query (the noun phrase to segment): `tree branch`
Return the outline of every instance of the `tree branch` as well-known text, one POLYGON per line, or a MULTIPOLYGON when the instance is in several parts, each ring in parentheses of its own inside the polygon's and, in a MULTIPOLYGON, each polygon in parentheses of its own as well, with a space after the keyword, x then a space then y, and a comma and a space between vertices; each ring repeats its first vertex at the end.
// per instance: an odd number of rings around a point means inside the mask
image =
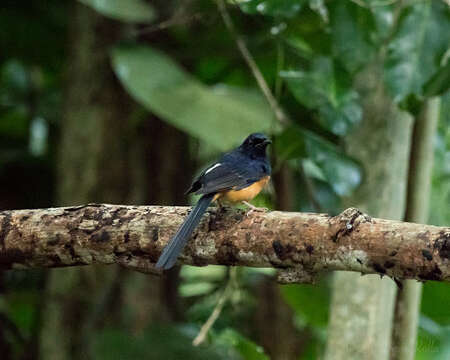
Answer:
MULTIPOLYGON (((301 282, 313 278, 319 271, 344 270, 360 272, 364 274, 375 273, 403 279, 450 281, 450 228, 370 218, 353 207, 334 217, 323 214, 283 212, 253 213, 250 217, 240 210, 221 210, 210 208, 181 257, 182 263, 200 266, 212 264, 283 268, 280 280, 284 282, 301 282)), ((0 269, 20 269, 117 263, 139 271, 154 272, 153 265, 161 251, 184 219, 188 211, 187 207, 133 206, 89 204, 84 206, 46 209, 0 211, 0 269)))

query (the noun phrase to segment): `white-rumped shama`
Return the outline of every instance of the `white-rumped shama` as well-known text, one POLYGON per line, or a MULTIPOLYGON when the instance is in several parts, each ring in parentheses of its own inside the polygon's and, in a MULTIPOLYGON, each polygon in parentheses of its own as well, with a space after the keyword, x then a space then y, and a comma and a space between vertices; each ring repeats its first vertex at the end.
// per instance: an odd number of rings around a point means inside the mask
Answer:
POLYGON ((205 212, 212 201, 222 199, 231 202, 248 201, 254 198, 269 181, 271 173, 271 167, 266 155, 266 146, 272 142, 264 134, 254 133, 247 137, 239 147, 223 155, 220 160, 204 170, 194 182, 188 192, 203 195, 199 200, 177 232, 164 249, 155 266, 158 269, 169 269, 174 265, 179 255, 205 212))

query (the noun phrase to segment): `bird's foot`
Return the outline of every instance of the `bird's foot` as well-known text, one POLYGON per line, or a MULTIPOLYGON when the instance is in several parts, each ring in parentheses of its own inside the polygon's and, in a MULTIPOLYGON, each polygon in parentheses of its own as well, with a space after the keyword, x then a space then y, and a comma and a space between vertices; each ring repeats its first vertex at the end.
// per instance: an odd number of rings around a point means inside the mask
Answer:
POLYGON ((254 212, 267 212, 268 210, 267 208, 261 207, 257 207, 246 201, 242 201, 242 203, 249 207, 251 209, 245 214, 248 216, 249 216, 254 212))
POLYGON ((227 212, 230 208, 231 207, 227 206, 222 202, 218 200, 217 201, 217 208, 219 212, 227 212))

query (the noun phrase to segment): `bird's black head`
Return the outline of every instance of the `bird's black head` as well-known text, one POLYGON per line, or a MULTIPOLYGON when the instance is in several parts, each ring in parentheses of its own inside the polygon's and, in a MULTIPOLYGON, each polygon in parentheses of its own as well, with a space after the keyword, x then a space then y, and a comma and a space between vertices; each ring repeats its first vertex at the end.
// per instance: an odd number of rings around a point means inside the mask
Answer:
POLYGON ((268 137, 261 133, 253 133, 248 136, 240 146, 241 150, 253 157, 266 157, 266 149, 267 145, 271 144, 271 140, 268 137))

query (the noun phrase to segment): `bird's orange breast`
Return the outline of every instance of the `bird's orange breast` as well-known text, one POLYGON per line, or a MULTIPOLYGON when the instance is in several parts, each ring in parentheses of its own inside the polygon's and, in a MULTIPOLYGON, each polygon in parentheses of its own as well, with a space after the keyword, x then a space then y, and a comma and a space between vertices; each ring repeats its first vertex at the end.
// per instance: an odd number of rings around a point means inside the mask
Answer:
POLYGON ((232 202, 249 201, 256 197, 268 182, 270 180, 270 176, 267 176, 245 188, 238 190, 230 190, 222 192, 217 194, 214 200, 219 199, 223 199, 227 201, 232 202))

